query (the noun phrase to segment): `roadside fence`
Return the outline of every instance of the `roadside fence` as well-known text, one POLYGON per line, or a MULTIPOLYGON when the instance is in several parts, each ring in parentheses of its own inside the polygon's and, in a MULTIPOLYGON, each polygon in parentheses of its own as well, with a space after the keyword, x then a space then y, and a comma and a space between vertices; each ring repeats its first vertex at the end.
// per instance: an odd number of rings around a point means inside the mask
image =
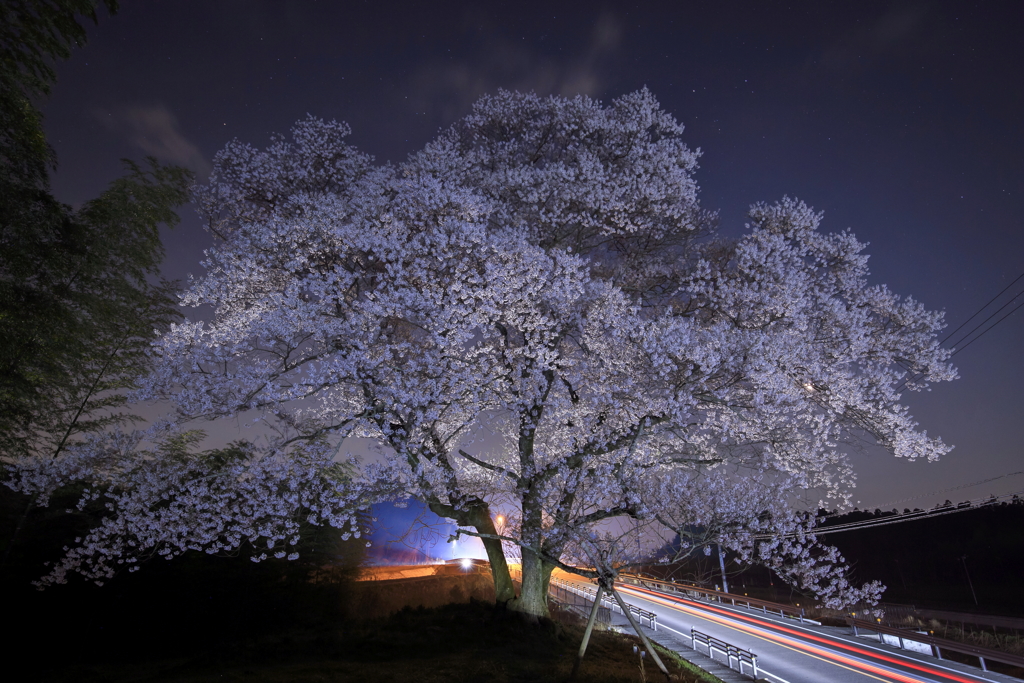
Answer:
MULTIPOLYGON (((596 597, 596 588, 558 579, 552 577, 550 585, 587 598, 591 605, 596 597)), ((653 613, 626 602, 631 614, 640 621, 642 626, 645 620, 652 630, 657 630, 657 615, 653 613)), ((622 610, 617 601, 605 591, 602 595, 602 605, 621 614, 622 610)))
MULTIPOLYGON (((559 584, 566 583, 553 580, 549 586, 549 600, 581 617, 585 620, 589 618, 593 603, 593 595, 588 599, 586 595, 559 584)), ((603 605, 598 608, 596 624, 605 629, 611 625, 611 610, 607 605, 603 605)))
POLYGON ((760 611, 765 614, 771 614, 795 619, 803 623, 810 623, 820 626, 820 622, 807 618, 805 608, 798 606, 793 606, 704 588, 696 586, 658 580, 640 576, 623 574, 618 578, 621 582, 644 587, 671 594, 685 595, 691 599, 745 607, 760 611))
POLYGON ((882 625, 876 622, 847 617, 847 622, 852 628, 855 636, 861 635, 861 631, 877 634, 879 642, 897 646, 914 651, 928 653, 924 648, 930 649, 933 656, 943 660, 943 650, 978 657, 980 669, 988 671, 986 660, 995 661, 1024 669, 1024 657, 997 650, 972 645, 937 637, 907 629, 900 629, 882 625))
MULTIPOLYGON (((705 652, 711 659, 725 663, 728 667, 744 676, 749 676, 756 681, 758 676, 757 658, 755 654, 695 629, 691 628, 690 639, 692 649, 698 652, 705 652)), ((552 578, 549 589, 561 591, 574 595, 583 596, 587 599, 588 605, 592 605, 596 595, 596 588, 589 585, 552 578)), ((657 630, 657 615, 634 605, 626 603, 631 613, 638 617, 641 624, 646 620, 653 630, 657 630)), ((613 597, 604 592, 601 603, 607 604, 609 608, 621 613, 621 609, 613 597)), ((620 577, 620 582, 637 585, 639 577, 620 577)), ((678 594, 683 591, 671 591, 678 594)), ((766 603, 773 606, 777 603, 766 603)), ((655 581, 650 583, 664 583, 655 581)))
POLYGON ((751 652, 737 647, 719 639, 706 634, 691 627, 691 645, 694 650, 700 652, 702 647, 707 650, 707 654, 712 660, 721 661, 721 656, 725 657, 729 668, 737 671, 742 675, 747 675, 756 681, 758 677, 757 656, 751 652), (715 658, 715 653, 719 653, 719 659, 715 658), (746 664, 747 671, 743 670, 746 664))

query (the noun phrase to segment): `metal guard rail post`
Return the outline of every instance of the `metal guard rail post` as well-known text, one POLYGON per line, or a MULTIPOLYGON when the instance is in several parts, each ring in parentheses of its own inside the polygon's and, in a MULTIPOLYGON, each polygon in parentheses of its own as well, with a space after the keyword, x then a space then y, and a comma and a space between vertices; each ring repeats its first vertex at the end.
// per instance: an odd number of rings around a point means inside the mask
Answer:
POLYGON ((751 652, 737 647, 719 639, 692 628, 691 629, 691 641, 693 649, 697 650, 698 643, 707 648, 709 658, 714 659, 714 651, 718 651, 727 657, 728 667, 737 671, 742 675, 750 675, 756 681, 758 676, 757 665, 757 656, 751 652), (751 672, 745 672, 743 668, 744 663, 750 668, 751 672), (732 666, 735 659, 736 667, 732 666))
POLYGON ((806 618, 804 608, 782 604, 694 586, 624 574, 620 576, 620 580, 668 592, 692 594, 696 598, 703 596, 707 599, 722 603, 729 601, 733 606, 744 605, 749 608, 760 608, 764 614, 776 613, 784 617, 790 616, 802 622, 813 621, 806 618))
POLYGON ((908 630, 884 626, 874 622, 847 617, 846 621, 852 628, 855 636, 859 635, 859 629, 870 631, 878 634, 880 642, 883 642, 882 634, 892 635, 898 638, 902 650, 904 639, 932 646, 933 653, 938 659, 942 659, 942 649, 978 657, 981 669, 987 672, 986 659, 1018 667, 1024 668, 1024 657, 1001 651, 983 647, 971 645, 908 630))

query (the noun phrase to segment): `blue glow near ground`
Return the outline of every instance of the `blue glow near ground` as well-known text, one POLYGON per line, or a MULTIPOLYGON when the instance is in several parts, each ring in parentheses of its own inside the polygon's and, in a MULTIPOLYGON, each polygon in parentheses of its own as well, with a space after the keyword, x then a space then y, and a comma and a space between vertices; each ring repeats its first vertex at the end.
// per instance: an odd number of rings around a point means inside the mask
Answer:
POLYGON ((368 562, 379 565, 429 563, 461 558, 486 559, 486 553, 480 540, 473 537, 463 536, 453 542, 447 541, 457 528, 451 520, 439 517, 418 501, 409 501, 408 506, 401 508, 389 503, 372 506, 372 516, 377 520, 371 524, 370 542, 371 546, 368 550, 368 562))

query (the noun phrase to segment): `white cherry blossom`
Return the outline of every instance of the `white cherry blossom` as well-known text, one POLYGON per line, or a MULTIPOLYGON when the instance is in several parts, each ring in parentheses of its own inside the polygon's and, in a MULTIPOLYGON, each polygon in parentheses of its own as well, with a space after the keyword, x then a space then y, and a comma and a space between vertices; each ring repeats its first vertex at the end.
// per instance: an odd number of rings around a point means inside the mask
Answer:
MULTIPOLYGON (((214 307, 213 321, 178 324, 154 346, 155 366, 136 398, 173 400, 178 421, 254 416, 281 433, 213 498, 268 477, 255 518, 272 521, 248 527, 243 514, 199 522, 165 522, 146 511, 118 512, 120 523, 148 528, 146 548, 225 547, 244 541, 277 543, 289 536, 288 510, 308 507, 332 524, 351 525, 350 507, 399 488, 484 541, 501 601, 540 615, 553 566, 594 574, 582 565, 617 567, 641 558, 595 541, 620 529, 704 534, 752 561, 764 562, 829 604, 877 598, 879 586, 850 586, 837 553, 814 544, 812 522, 795 505, 807 491, 843 503, 854 480, 839 443, 849 434, 869 434, 898 457, 935 459, 950 448, 920 430, 901 401, 901 386, 914 390, 956 377, 935 337, 942 316, 868 282, 867 257, 852 233, 819 233, 821 216, 794 198, 752 207, 746 232, 736 241, 715 236, 716 215, 700 208, 694 175, 699 154, 682 143, 682 128, 644 89, 610 103, 504 92, 480 99, 470 114, 401 165, 377 167, 342 141, 348 127, 308 118, 264 152, 235 141, 218 154, 210 184, 198 192, 200 208, 220 242, 207 253, 205 276, 193 282, 182 303, 214 307), (318 472, 331 463, 322 450, 350 436, 369 438, 381 447, 381 464, 362 467, 341 490, 328 490, 318 472), (523 565, 523 593, 514 597, 502 544, 519 547, 523 565), (275 508, 274 492, 284 490, 292 508, 275 508), (498 532, 491 518, 496 508, 509 518, 498 532)), ((104 548, 116 541, 102 529, 70 552, 62 567, 108 576, 104 548)), ((152 453, 143 459, 184 492, 202 467, 181 470, 152 453)), ((110 446, 84 446, 53 467, 72 477, 110 446)), ((146 487, 146 468, 126 465, 117 488, 146 487)))

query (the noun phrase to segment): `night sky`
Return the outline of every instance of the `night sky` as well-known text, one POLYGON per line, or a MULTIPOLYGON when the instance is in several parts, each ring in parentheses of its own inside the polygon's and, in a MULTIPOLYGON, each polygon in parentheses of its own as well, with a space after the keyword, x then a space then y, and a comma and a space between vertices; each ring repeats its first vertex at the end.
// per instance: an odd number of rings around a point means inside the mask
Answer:
MULTIPOLYGON (((380 161, 400 162, 465 113, 477 96, 503 88, 609 100, 646 85, 685 127, 687 144, 705 152, 697 176, 704 208, 720 209, 724 234, 739 235, 748 204, 794 195, 825 212, 824 231, 850 229, 869 244, 873 280, 945 312, 952 331, 1024 271, 1024 2, 763 3, 685 2, 610 3, 274 2, 267 0, 125 0, 120 12, 89 27, 89 44, 58 68, 59 81, 42 109, 61 164, 52 185, 58 198, 75 205, 98 194, 121 170, 119 159, 149 155, 191 167, 203 180, 216 151, 233 137, 260 146, 307 114, 347 121, 353 127, 351 142, 380 161)), ((861 481, 854 499, 867 509, 1024 469, 1024 308, 954 358, 962 378, 908 398, 921 426, 957 448, 940 463, 908 463, 871 449, 854 457, 861 481)), ((201 275, 202 250, 212 243, 190 207, 182 208, 183 224, 165 236, 167 277, 201 275)), ((1024 474, 897 504, 899 509, 1024 490, 1024 474)), ((977 321, 1024 288, 1023 279, 977 321)), ((1024 300, 1023 294, 991 323, 1024 300)))

